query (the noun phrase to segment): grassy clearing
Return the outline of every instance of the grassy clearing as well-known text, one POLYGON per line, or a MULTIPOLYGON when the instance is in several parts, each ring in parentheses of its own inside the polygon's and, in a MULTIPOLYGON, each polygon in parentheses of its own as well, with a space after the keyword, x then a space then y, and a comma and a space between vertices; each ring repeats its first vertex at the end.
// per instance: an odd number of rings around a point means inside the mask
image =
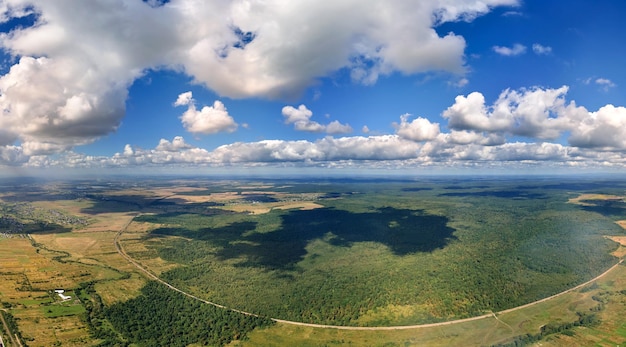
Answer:
POLYGON ((49 318, 55 318, 65 316, 73 316, 78 315, 85 312, 85 308, 81 305, 80 301, 76 302, 75 300, 70 303, 61 303, 54 305, 50 305, 42 307, 42 311, 44 312, 44 317, 49 318))

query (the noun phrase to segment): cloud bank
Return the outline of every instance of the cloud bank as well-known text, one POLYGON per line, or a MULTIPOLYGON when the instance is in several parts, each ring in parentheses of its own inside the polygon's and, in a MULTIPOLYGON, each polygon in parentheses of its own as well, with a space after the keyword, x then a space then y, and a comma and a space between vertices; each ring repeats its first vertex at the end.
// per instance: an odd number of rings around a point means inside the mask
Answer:
MULTIPOLYGON (((478 92, 458 96, 453 104, 441 113, 448 123, 444 126, 421 117, 411 118, 409 114, 400 115, 400 121, 392 124, 396 134, 339 137, 327 136, 314 141, 265 140, 256 142, 237 142, 208 150, 190 145, 180 136, 171 140, 161 139, 154 149, 133 148, 129 145, 111 157, 96 157, 67 152, 58 159, 53 160, 46 156, 28 156, 18 147, 6 147, 0 154, 3 161, 16 163, 28 167, 82 167, 86 168, 178 165, 195 167, 262 166, 288 165, 299 166, 404 169, 413 169, 429 167, 515 167, 519 169, 534 167, 539 164, 557 168, 626 168, 626 159, 622 154, 626 147, 626 108, 606 105, 593 112, 566 99, 568 86, 554 89, 535 88, 503 91, 494 103, 487 104, 483 95, 478 92), (549 141, 563 138, 567 145, 549 141)), ((308 122, 313 113, 302 104, 299 108, 285 107, 283 115, 288 123, 308 122)), ((190 94, 181 94, 175 104, 189 104, 192 99, 190 94)))

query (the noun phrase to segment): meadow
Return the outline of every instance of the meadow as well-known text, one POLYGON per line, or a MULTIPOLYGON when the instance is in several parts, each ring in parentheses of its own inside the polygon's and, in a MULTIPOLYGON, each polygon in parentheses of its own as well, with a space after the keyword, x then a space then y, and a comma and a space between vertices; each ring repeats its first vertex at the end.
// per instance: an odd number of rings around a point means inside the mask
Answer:
POLYGON ((559 293, 591 279, 613 266, 626 252, 618 243, 624 236, 626 180, 600 179, 511 178, 507 179, 454 177, 442 179, 364 180, 212 180, 117 179, 95 185, 89 181, 3 187, 0 192, 2 263, 0 298, 8 316, 15 318, 23 345, 225 345, 449 345, 459 341, 471 341, 470 345, 504 345, 538 340, 555 345, 581 334, 602 345, 590 336, 602 334, 607 342, 624 342, 624 323, 618 320, 626 304, 626 287, 622 264, 597 283, 534 306, 511 312, 503 311, 559 293), (391 327, 442 322, 494 313, 492 318, 430 328, 379 330, 345 330, 305 327, 273 322, 267 318, 351 327, 391 327), (200 303, 151 280, 118 252, 113 241, 117 234, 121 246, 137 265, 185 292, 209 301, 258 315, 258 318, 200 303), (61 303, 50 291, 59 288, 72 291, 75 300, 61 303))

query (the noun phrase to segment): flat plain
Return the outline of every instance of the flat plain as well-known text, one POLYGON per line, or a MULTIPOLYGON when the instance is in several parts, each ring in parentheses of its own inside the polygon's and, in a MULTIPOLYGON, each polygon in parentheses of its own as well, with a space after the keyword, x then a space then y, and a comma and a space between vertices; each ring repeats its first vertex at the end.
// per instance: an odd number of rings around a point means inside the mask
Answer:
POLYGON ((566 291, 599 276, 625 256, 626 180, 599 178, 515 178, 449 177, 440 179, 348 180, 229 180, 198 178, 158 179, 117 178, 112 180, 52 182, 8 182, 0 188, 0 234, 0 300, 6 317, 16 325, 2 329, 5 345, 10 346, 16 333, 23 346, 144 345, 226 345, 240 346, 323 345, 386 346, 513 345, 520 342, 559 346, 625 344, 626 285, 624 265, 619 265, 596 281, 548 300, 516 310, 508 310, 566 291), (195 338, 188 340, 158 334, 174 334, 151 320, 175 310, 178 321, 187 323, 176 331, 195 338), (151 280, 144 270, 193 297, 259 316, 259 318, 202 303, 151 280), (341 326, 341 329, 272 322, 269 318, 308 324, 341 326), (167 298, 178 306, 158 308, 146 303, 167 298), (55 292, 59 288, 71 293, 72 299, 64 302, 55 292), (485 318, 451 324, 447 322, 485 315, 485 318), (115 237, 134 265, 116 248, 115 237), (124 316, 128 324, 115 319, 124 316))

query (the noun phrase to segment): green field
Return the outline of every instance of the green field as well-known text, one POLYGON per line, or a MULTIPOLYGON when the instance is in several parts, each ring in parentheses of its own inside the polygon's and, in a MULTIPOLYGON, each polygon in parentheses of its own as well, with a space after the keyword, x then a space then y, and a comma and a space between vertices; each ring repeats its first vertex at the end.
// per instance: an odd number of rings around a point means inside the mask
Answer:
POLYGON ((443 179, 365 180, 272 180, 236 181, 197 179, 128 181, 120 179, 96 186, 81 181, 5 188, 0 193, 0 231, 8 248, 0 254, 2 264, 9 264, 0 287, 0 302, 14 316, 28 346, 63 345, 227 345, 453 345, 464 341, 471 345, 503 345, 534 341, 565 346, 577 333, 602 334, 607 343, 624 342, 624 324, 618 320, 626 305, 626 284, 618 277, 518 311, 490 315, 553 295, 592 279, 614 265, 626 252, 610 237, 626 235, 619 222, 626 219, 626 181, 611 179, 537 178, 483 178, 451 177, 443 179), (383 327, 426 324, 485 315, 491 316, 481 320, 438 327, 401 330, 340 330, 276 324, 267 318, 352 327, 383 327), (175 287, 200 298, 260 316, 254 317, 201 303, 154 282, 116 250, 113 239, 121 229, 120 245, 137 264, 175 287), (58 287, 71 291, 74 299, 64 303, 45 295, 58 287), (36 332, 45 326, 51 333, 47 335, 36 332), (30 243, 19 230, 32 234, 30 243))

